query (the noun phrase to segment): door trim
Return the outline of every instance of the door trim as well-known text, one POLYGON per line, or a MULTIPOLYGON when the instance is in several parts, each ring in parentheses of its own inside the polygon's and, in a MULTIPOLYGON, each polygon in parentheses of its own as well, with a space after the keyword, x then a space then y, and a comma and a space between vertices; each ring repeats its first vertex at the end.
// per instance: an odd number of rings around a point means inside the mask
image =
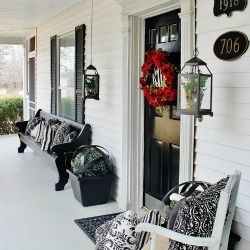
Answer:
MULTIPOLYGON (((146 18, 162 14, 177 9, 181 9, 180 17, 181 19, 181 64, 191 57, 194 45, 194 8, 192 0, 175 0, 160 5, 141 12, 130 15, 124 14, 123 19, 123 110, 122 114, 123 122, 123 130, 122 139, 123 143, 122 156, 121 191, 118 197, 119 206, 123 209, 128 209, 132 208, 137 210, 141 208, 143 204, 143 192, 144 136, 144 98, 142 93, 139 89, 139 84, 140 73, 140 67, 144 60, 144 40, 145 20, 146 18)), ((194 118, 181 115, 180 142, 180 182, 187 180, 193 179, 193 156, 194 134, 194 118)))
POLYGON ((35 111, 37 107, 37 28, 34 28, 27 36, 25 42, 25 57, 24 76, 24 84, 23 91, 24 95, 23 100, 24 107, 23 110, 23 114, 24 120, 26 120, 30 119, 30 110, 31 110, 35 111), (34 63, 35 63, 34 67, 35 75, 35 81, 34 85, 35 91, 35 101, 33 102, 29 100, 29 73, 30 75, 29 68, 29 60, 31 59, 34 58, 34 63), (35 36, 35 46, 34 51, 30 51, 30 39, 35 36), (34 104, 34 108, 30 108, 30 103, 34 104))

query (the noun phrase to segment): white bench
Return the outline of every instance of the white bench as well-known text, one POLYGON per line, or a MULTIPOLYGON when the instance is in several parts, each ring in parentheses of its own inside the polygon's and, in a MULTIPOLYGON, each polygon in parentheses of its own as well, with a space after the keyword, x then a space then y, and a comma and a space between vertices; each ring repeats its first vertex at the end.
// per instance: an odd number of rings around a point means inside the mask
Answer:
POLYGON ((240 172, 236 171, 233 175, 230 176, 225 189, 221 191, 214 224, 213 227, 212 236, 208 238, 203 237, 195 237, 181 234, 165 228, 151 224, 147 223, 140 223, 136 228, 136 232, 146 231, 151 233, 151 240, 142 250, 167 250, 169 243, 168 238, 185 244, 199 246, 203 246, 208 247, 208 250, 227 250, 230 231, 232 223, 239 186, 241 176, 240 172), (225 223, 228 207, 230 211, 227 217, 227 221, 225 223))

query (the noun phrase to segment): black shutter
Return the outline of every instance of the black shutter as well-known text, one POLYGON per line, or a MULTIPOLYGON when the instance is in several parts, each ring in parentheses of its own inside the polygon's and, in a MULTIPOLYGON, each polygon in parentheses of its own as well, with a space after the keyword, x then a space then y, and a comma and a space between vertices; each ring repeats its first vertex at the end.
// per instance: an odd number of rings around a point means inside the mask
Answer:
POLYGON ((84 24, 75 28, 75 80, 75 88, 76 106, 76 110, 75 108, 76 114, 76 119, 75 117, 76 122, 85 124, 85 102, 83 98, 82 88, 83 84, 83 77, 85 65, 85 43, 86 27, 84 24))
POLYGON ((51 58, 51 112, 52 114, 56 114, 57 112, 57 36, 53 36, 50 40, 51 58))

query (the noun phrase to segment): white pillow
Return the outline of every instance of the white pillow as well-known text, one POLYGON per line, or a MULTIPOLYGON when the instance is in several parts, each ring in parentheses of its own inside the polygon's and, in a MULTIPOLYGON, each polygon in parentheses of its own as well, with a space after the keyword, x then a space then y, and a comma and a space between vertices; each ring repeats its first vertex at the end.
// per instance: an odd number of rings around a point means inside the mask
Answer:
POLYGON ((38 128, 39 126, 38 125, 34 127, 35 128, 31 130, 31 134, 30 135, 35 138, 37 134, 38 128))
POLYGON ((138 233, 135 232, 135 227, 137 226, 138 222, 137 215, 135 211, 129 210, 119 215, 114 219, 114 220, 108 233, 105 240, 104 249, 107 250, 120 250, 124 249, 129 250, 136 250, 136 246, 138 233))

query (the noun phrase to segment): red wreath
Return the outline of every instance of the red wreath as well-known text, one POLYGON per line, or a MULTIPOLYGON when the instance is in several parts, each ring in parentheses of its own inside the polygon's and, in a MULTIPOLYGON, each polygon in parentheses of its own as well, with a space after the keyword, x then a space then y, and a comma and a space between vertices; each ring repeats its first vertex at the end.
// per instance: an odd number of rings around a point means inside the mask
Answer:
POLYGON ((160 107, 165 106, 176 101, 177 96, 176 85, 176 78, 177 72, 175 66, 168 61, 168 52, 160 50, 155 51, 151 50, 146 53, 146 59, 144 63, 141 68, 143 74, 140 80, 140 85, 149 104, 155 107, 160 107))

